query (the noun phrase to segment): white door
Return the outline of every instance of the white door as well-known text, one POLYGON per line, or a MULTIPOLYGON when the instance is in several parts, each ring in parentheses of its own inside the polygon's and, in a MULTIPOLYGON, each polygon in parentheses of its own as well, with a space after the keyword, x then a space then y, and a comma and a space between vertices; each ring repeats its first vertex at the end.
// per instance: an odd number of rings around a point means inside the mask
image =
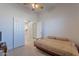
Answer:
POLYGON ((37 22, 37 37, 35 38, 42 38, 43 33, 42 32, 42 22, 37 22))
POLYGON ((14 48, 24 45, 24 22, 23 18, 19 17, 14 17, 14 48))

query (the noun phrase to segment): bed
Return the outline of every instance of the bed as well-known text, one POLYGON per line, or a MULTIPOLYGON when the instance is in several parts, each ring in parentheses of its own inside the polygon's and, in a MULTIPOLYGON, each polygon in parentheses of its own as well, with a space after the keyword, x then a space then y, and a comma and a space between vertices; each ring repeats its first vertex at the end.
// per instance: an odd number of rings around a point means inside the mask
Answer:
POLYGON ((70 41, 66 41, 62 40, 51 39, 45 38, 46 39, 41 39, 37 40, 34 42, 34 46, 41 50, 46 51, 44 52, 51 54, 49 55, 62 56, 78 56, 79 54, 77 49, 75 45, 75 44, 70 41))

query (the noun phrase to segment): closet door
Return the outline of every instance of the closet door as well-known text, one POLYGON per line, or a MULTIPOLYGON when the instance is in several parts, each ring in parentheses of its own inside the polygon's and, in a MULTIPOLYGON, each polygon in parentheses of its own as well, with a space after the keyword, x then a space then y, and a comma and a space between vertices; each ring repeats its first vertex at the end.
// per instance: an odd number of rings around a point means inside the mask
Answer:
POLYGON ((23 18, 19 17, 14 17, 14 48, 24 45, 24 23, 23 18))

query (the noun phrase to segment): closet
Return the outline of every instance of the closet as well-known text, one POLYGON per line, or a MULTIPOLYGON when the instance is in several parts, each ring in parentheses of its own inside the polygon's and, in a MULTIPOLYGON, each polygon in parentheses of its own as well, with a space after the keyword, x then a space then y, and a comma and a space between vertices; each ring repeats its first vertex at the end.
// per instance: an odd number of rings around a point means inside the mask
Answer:
POLYGON ((23 20, 24 19, 20 17, 16 17, 12 16, 13 17, 9 16, 0 16, 0 32, 2 32, 2 36, 1 34, 2 37, 1 41, 2 39, 2 41, 7 43, 8 50, 18 47, 24 45, 24 27, 23 22, 24 24, 23 20))

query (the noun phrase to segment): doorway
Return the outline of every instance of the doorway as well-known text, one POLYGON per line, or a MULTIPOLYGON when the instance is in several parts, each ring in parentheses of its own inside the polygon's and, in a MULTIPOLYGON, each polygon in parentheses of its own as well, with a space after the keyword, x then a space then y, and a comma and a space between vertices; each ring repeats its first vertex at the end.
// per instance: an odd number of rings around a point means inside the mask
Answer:
POLYGON ((25 45, 28 44, 32 43, 33 41, 33 26, 32 28, 33 22, 31 21, 25 20, 24 23, 24 30, 25 36, 24 34, 25 38, 25 45))

